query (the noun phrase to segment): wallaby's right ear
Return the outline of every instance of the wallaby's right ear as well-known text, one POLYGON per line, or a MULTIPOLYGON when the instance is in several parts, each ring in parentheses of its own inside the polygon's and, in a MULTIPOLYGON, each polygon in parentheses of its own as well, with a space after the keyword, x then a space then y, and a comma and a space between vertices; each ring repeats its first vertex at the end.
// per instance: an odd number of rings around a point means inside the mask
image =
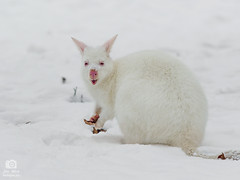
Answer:
POLYGON ((74 42, 77 46, 83 56, 84 51, 87 46, 87 45, 80 41, 72 37, 71 37, 74 42))
POLYGON ((109 54, 114 43, 118 35, 115 35, 115 36, 111 38, 111 39, 104 43, 104 45, 103 45, 107 53, 109 54))

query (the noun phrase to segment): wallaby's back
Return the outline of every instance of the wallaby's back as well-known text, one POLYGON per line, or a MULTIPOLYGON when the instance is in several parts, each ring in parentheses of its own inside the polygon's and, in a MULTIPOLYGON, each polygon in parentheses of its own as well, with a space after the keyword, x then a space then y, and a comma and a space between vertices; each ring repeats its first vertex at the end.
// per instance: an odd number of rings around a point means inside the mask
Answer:
POLYGON ((131 143, 161 143, 175 146, 179 146, 183 148, 185 152, 196 148, 201 142, 204 132, 207 119, 207 103, 203 92, 198 82, 190 71, 182 64, 178 60, 158 51, 142 51, 117 60, 116 61, 118 71, 117 80, 116 100, 115 109, 117 119, 125 137, 126 142, 131 143))

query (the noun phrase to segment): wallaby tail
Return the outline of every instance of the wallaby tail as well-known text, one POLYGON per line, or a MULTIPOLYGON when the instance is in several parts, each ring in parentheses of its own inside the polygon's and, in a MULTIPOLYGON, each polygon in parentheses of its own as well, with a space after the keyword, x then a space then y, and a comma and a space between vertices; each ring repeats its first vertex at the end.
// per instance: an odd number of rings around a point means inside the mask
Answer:
POLYGON ((209 155, 201 153, 197 151, 190 156, 196 157, 200 157, 206 159, 219 159, 226 160, 224 159, 238 160, 236 161, 240 160, 240 151, 238 150, 239 151, 235 150, 232 150, 224 152, 222 154, 218 155, 209 155))

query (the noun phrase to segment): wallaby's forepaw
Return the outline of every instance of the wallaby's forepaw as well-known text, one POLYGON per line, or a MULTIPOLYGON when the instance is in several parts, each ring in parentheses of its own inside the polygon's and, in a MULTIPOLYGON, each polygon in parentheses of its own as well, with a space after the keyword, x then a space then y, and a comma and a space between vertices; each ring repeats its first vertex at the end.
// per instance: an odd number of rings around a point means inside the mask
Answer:
POLYGON ((85 118, 84 120, 85 124, 89 125, 93 125, 96 124, 91 121, 89 120, 88 122, 85 118))
POLYGON ((96 124, 100 116, 97 114, 96 115, 91 117, 90 120, 88 120, 84 119, 85 124, 89 125, 93 125, 96 127, 93 127, 92 133, 94 134, 98 134, 100 132, 104 132, 108 131, 101 128, 99 128, 95 125, 98 125, 96 124))
POLYGON ((100 132, 106 132, 108 130, 100 129, 96 129, 94 126, 93 128, 93 132, 92 130, 93 134, 98 134, 100 132))
POLYGON ((97 113, 96 115, 91 117, 90 120, 88 120, 84 119, 85 124, 90 125, 94 125, 97 121, 99 119, 99 115, 97 113))

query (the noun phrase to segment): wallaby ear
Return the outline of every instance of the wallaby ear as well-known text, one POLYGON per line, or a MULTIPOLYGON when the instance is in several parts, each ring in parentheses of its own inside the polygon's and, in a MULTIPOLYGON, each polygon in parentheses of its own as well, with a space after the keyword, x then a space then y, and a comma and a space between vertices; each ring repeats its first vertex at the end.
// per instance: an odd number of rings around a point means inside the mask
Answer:
POLYGON ((84 51, 87 46, 87 45, 80 41, 72 37, 71 37, 74 42, 77 46, 83 56, 84 51))
POLYGON ((103 44, 103 46, 108 54, 109 54, 114 43, 114 42, 118 35, 115 35, 115 36, 103 44))

